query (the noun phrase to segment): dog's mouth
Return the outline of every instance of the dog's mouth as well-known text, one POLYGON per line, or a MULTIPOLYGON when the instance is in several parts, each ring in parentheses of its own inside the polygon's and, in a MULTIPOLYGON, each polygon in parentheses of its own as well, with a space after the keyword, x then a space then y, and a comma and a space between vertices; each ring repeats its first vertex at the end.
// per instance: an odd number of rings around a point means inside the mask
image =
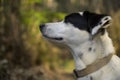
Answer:
POLYGON ((61 37, 51 37, 44 35, 43 34, 44 37, 52 40, 59 40, 60 41, 64 39, 61 37))

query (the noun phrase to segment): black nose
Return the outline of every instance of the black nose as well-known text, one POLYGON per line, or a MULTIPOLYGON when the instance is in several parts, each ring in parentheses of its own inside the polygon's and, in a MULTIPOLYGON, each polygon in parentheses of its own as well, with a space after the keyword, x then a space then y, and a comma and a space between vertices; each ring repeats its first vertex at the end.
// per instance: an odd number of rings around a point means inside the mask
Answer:
POLYGON ((45 26, 45 24, 41 24, 39 27, 41 32, 43 32, 43 30, 45 26))

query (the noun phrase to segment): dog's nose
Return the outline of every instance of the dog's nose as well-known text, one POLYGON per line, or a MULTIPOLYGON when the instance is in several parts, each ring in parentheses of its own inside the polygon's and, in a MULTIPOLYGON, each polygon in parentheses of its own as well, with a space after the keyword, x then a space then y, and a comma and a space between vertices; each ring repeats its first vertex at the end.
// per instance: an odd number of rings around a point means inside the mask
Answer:
POLYGON ((41 24, 39 27, 41 32, 43 32, 43 30, 45 26, 45 24, 41 24))

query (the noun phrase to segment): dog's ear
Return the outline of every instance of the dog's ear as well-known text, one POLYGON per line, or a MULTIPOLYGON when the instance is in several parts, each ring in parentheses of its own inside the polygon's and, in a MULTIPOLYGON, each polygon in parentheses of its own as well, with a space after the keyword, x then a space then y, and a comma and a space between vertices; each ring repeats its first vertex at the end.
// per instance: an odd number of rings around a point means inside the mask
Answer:
POLYGON ((91 33, 91 35, 94 35, 97 34, 99 32, 99 30, 101 31, 109 26, 110 26, 111 21, 112 20, 111 17, 107 15, 104 15, 104 14, 96 14, 96 13, 91 13, 91 12, 85 11, 83 15, 84 15, 85 18, 87 22, 88 26, 87 26, 88 27, 88 31, 91 33), (102 29, 102 30, 101 29, 102 29))

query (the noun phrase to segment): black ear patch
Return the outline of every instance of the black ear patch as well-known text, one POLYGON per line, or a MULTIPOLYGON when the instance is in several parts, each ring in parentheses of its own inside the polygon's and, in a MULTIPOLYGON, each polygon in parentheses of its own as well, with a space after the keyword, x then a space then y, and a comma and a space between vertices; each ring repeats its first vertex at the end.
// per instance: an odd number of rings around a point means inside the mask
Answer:
POLYGON ((87 30, 87 22, 84 16, 82 16, 78 13, 73 13, 71 14, 67 16, 66 16, 64 21, 65 23, 69 23, 82 30, 87 30))
POLYGON ((96 25, 101 24, 103 23, 100 23, 100 20, 104 17, 108 15, 103 14, 99 14, 93 13, 86 11, 85 11, 83 15, 86 19, 87 20, 88 28, 90 29, 88 29, 91 34, 91 31, 96 25))
POLYGON ((108 15, 100 14, 93 13, 86 11, 84 11, 82 16, 80 13, 73 13, 67 16, 66 16, 64 21, 65 23, 69 23, 73 25, 81 30, 85 30, 89 32, 90 33, 96 33, 98 29, 102 28, 100 27, 106 25, 110 22, 109 21, 108 19, 111 17, 105 17, 108 15), (98 26, 97 27, 97 28, 94 27, 98 26), (103 20, 104 18, 104 22, 103 20), (107 23, 104 23, 105 22, 107 23))

